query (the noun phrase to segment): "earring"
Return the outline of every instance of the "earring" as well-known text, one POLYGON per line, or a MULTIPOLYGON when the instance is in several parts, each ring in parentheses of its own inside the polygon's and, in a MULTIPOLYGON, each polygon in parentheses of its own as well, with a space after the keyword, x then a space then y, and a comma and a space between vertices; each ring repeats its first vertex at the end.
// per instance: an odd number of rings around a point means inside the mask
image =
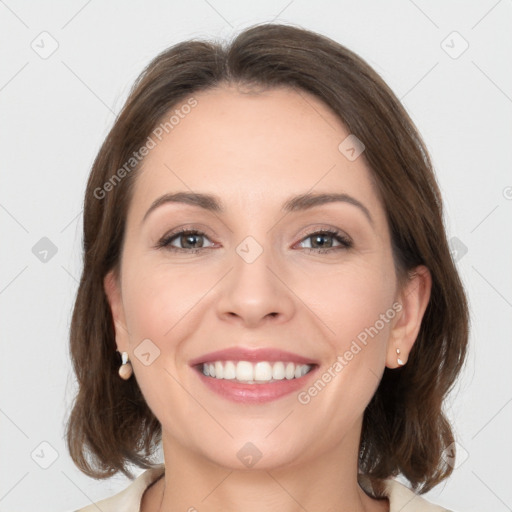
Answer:
POLYGON ((398 348, 396 349, 397 357, 397 361, 398 365, 403 366, 405 364, 400 357, 400 349, 398 348))
POLYGON ((133 369, 131 364, 129 361, 127 352, 123 352, 121 353, 122 359, 122 364, 120 367, 118 372, 120 377, 125 380, 128 380, 131 376, 133 372, 133 369))

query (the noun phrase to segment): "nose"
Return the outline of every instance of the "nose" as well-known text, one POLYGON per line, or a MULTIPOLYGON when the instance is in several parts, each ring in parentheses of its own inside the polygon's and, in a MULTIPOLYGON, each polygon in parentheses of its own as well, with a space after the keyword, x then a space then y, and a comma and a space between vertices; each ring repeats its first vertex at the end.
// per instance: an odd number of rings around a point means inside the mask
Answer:
POLYGON ((247 262, 236 253, 233 260, 233 267, 222 282, 219 291, 219 297, 216 303, 217 313, 222 320, 242 325, 248 328, 253 328, 269 323, 280 324, 289 320, 293 317, 296 309, 293 292, 286 283, 286 276, 271 260, 268 253, 265 249, 255 261, 247 262))

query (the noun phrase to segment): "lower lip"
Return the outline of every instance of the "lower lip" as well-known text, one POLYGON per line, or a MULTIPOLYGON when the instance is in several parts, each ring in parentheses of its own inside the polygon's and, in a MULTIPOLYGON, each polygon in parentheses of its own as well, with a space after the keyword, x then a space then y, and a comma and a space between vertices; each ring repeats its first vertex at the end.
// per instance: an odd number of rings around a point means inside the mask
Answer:
POLYGON ((297 391, 304 387, 319 367, 315 365, 307 374, 299 378, 289 379, 285 379, 266 384, 247 384, 239 382, 235 380, 219 379, 205 376, 199 368, 195 369, 203 383, 216 393, 229 400, 240 403, 253 403, 258 404, 273 401, 297 391))

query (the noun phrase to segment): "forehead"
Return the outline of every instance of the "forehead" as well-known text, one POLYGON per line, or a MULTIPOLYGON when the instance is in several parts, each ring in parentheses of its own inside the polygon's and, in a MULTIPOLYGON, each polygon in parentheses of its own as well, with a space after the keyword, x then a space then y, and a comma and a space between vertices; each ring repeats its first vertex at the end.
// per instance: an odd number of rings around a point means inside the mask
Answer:
POLYGON ((194 95, 195 107, 180 110, 186 102, 173 108, 163 123, 174 113, 173 122, 160 129, 160 138, 151 135, 156 144, 145 159, 137 177, 132 209, 140 209, 139 217, 157 196, 176 190, 212 193, 222 197, 225 203, 248 207, 250 203, 276 202, 280 204, 291 195, 309 192, 345 192, 376 204, 376 196, 371 173, 362 157, 350 162, 338 147, 350 134, 336 114, 319 99, 307 92, 286 88, 254 92, 239 89, 234 86, 223 86, 213 90, 204 91, 194 95))

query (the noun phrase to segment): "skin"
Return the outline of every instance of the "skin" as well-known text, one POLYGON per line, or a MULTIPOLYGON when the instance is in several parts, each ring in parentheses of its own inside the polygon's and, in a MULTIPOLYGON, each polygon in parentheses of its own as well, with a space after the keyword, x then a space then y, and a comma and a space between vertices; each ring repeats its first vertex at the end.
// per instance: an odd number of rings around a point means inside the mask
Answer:
MULTIPOLYGON (((337 147, 350 134, 333 112, 313 95, 284 88, 253 92, 226 85, 194 95, 199 104, 148 154, 139 173, 128 213, 119 279, 110 272, 103 282, 114 318, 118 351, 128 351, 141 392, 162 426, 166 475, 147 490, 142 500, 142 512, 198 510, 203 511, 319 510, 389 511, 388 499, 377 500, 367 496, 357 483, 357 457, 364 410, 376 390, 385 367, 397 368, 396 347, 405 363, 416 337, 430 296, 431 276, 426 267, 418 267, 415 275, 400 289, 394 268, 389 230, 384 211, 363 156, 350 162, 337 147), (402 308, 308 404, 300 404, 296 392, 264 405, 237 404, 212 393, 200 380, 187 361, 212 351, 234 346, 282 348, 320 361, 319 376, 349 349, 356 336, 374 323, 397 302, 402 308), (373 225, 359 208, 339 201, 284 215, 279 209, 288 198, 308 192, 347 193, 365 205, 372 217, 373 225), (165 193, 182 191, 216 194, 225 205, 225 213, 213 213, 192 205, 167 202, 141 221, 153 201, 165 193), (160 239, 182 225, 206 233, 191 243, 207 247, 198 253, 154 248, 160 239), (310 233, 335 228, 353 241, 353 248, 345 248, 334 238, 324 238, 332 252, 320 254, 310 233), (246 237, 251 235, 264 250, 254 262, 248 264, 235 250, 246 237), (147 337, 160 350, 160 355, 147 367, 132 352, 147 337), (247 442, 254 444, 263 455, 252 468, 244 467, 236 454, 247 442)), ((188 238, 177 236, 171 244, 185 248, 188 238)))

